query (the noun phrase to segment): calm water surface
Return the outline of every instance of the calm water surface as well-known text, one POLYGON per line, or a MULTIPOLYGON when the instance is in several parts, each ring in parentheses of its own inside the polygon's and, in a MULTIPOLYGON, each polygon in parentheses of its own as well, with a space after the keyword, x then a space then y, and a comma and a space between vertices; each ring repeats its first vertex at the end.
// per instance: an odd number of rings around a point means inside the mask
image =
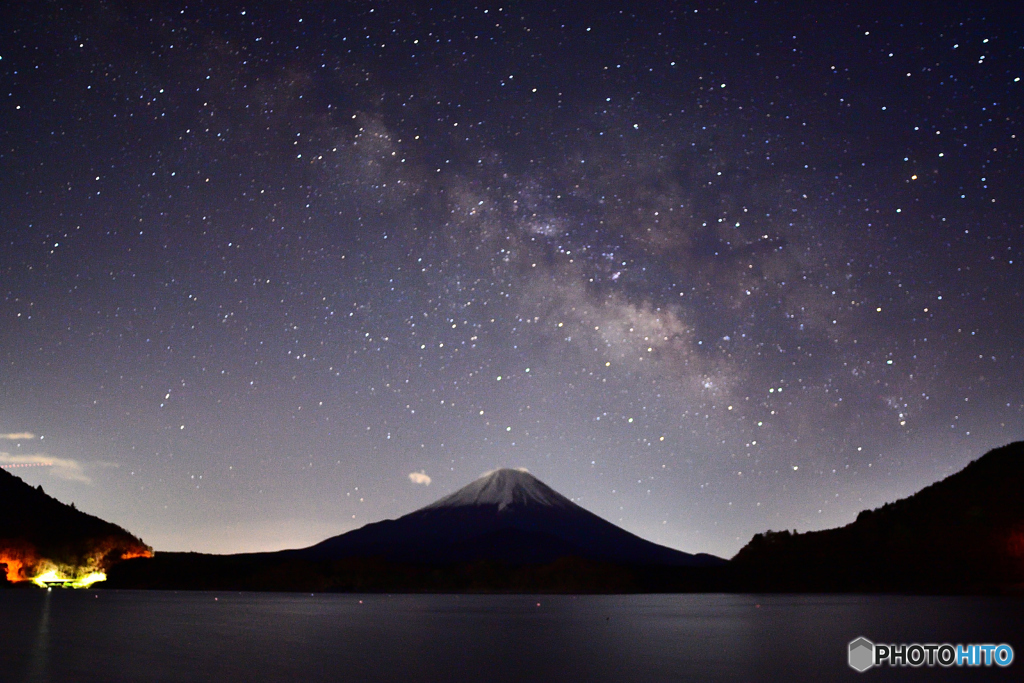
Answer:
POLYGON ((1024 680, 1024 601, 1019 599, 862 596, 651 595, 594 596, 337 595, 115 591, 0 591, 0 681, 401 681, 577 681, 1024 680), (846 665, 846 644, 860 634, 876 642, 1009 642, 1017 659, 1008 669, 874 669, 859 675, 846 665))

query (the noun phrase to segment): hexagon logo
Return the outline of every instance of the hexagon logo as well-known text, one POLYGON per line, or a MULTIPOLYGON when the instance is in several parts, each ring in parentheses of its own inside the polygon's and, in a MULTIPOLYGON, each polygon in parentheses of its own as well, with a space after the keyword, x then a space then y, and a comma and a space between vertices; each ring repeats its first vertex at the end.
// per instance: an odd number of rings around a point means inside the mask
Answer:
POLYGON ((859 672, 864 672, 873 666, 874 662, 874 644, 870 641, 863 637, 859 637, 848 644, 848 660, 849 666, 859 672))

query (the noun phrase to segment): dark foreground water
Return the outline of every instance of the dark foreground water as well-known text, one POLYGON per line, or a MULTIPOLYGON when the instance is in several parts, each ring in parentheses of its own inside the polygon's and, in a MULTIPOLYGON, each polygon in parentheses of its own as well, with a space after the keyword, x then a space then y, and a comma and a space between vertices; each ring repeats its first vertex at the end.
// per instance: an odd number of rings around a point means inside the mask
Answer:
POLYGON ((393 681, 589 681, 1024 680, 1024 601, 1019 599, 864 596, 663 595, 615 596, 335 595, 116 591, 0 591, 0 681, 393 681), (1007 643, 1013 646, 1016 660, 1008 669, 963 668, 873 669, 860 675, 847 666, 847 643, 861 634, 874 642, 1007 643))

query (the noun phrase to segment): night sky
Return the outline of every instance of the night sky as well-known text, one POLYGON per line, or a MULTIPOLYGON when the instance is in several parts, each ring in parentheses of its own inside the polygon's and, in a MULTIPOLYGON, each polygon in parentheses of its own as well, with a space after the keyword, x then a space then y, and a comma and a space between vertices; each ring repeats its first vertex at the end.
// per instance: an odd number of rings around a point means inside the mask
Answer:
POLYGON ((0 17, 0 463, 60 499, 125 527, 159 550, 230 552, 296 547, 425 505, 497 466, 523 467, 581 505, 641 536, 686 551, 732 556, 757 531, 830 528, 950 474, 992 447, 1024 437, 1024 162, 1024 21, 993 3, 935 3, 920 11, 888 3, 747 2, 724 3, 223 3, 4 3, 0 17))

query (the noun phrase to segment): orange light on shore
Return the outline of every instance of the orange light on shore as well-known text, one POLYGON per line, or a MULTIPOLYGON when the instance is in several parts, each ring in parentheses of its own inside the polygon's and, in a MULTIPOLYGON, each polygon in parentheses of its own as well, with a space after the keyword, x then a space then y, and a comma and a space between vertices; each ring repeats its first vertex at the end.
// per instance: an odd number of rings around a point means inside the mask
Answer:
POLYGON ((6 565, 6 577, 9 582, 16 582, 26 580, 20 576, 25 564, 20 558, 9 556, 4 554, 0 554, 0 564, 6 565))
POLYGON ((154 554, 152 550, 141 550, 143 551, 127 552, 121 555, 121 561, 132 559, 139 558, 148 558, 153 557, 154 554))
POLYGON ((6 565, 6 576, 8 581, 14 583, 29 580, 32 569, 40 560, 33 547, 27 544, 18 544, 0 548, 0 564, 6 565))
POLYGON ((88 587, 95 583, 106 579, 106 570, 115 562, 141 557, 152 557, 152 550, 143 546, 117 552, 106 543, 101 543, 93 549, 91 556, 80 558, 78 563, 66 564, 39 556, 33 547, 25 545, 4 548, 0 548, 0 564, 6 566, 5 575, 10 583, 31 582, 41 587, 46 587, 55 585, 74 588, 88 587))

